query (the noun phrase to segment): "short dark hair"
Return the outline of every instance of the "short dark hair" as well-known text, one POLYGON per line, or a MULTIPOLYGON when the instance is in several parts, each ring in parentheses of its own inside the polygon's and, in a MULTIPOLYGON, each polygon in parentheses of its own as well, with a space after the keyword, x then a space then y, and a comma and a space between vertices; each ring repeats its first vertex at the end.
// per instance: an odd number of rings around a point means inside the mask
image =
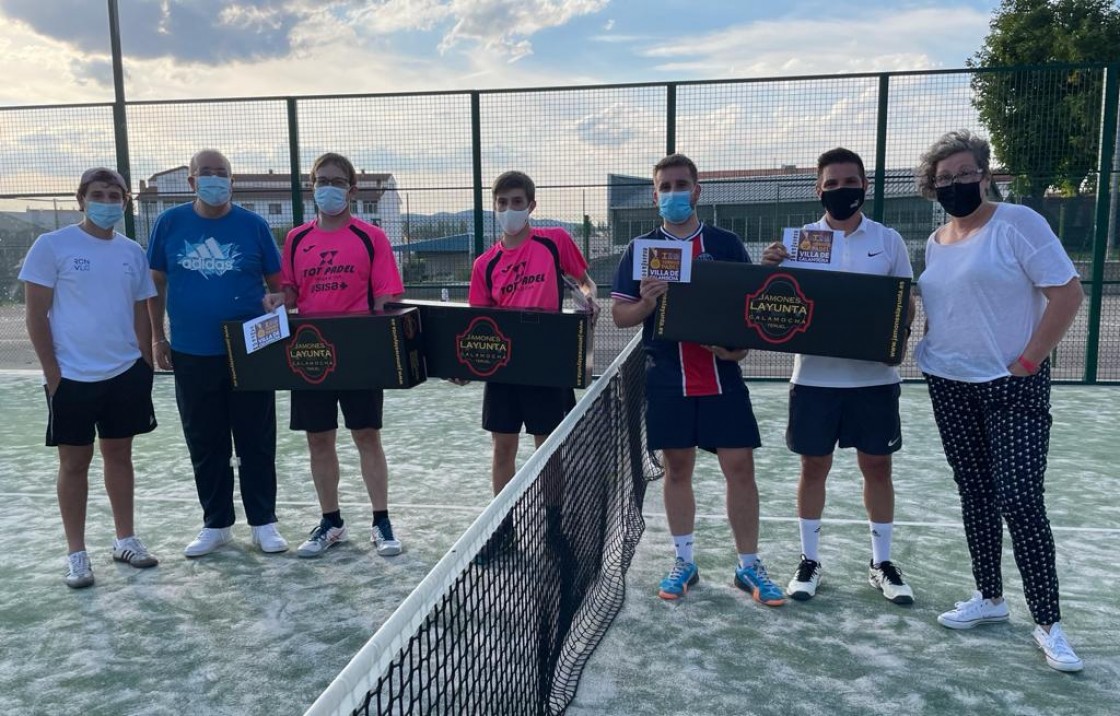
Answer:
POLYGON ((512 170, 503 173, 496 178, 492 187, 492 198, 497 196, 499 193, 511 190, 520 189, 524 190, 528 202, 535 202, 535 185, 532 179, 526 174, 520 171, 512 170))
POLYGON ((310 180, 314 183, 318 169, 326 165, 333 165, 345 172, 351 187, 356 186, 357 182, 357 175, 353 164, 344 156, 337 153, 329 152, 321 155, 315 160, 311 168, 310 175, 310 180))
POLYGON ((656 163, 653 168, 653 176, 655 180, 658 172, 665 169, 673 167, 687 167, 694 183, 698 182, 698 171, 695 163, 688 157, 679 153, 675 153, 667 156, 656 163))
POLYGON ((828 150, 820 155, 817 162, 817 178, 819 182, 825 168, 831 165, 848 163, 857 164, 861 180, 866 181, 866 174, 864 164, 862 159, 857 153, 842 147, 838 147, 828 150))

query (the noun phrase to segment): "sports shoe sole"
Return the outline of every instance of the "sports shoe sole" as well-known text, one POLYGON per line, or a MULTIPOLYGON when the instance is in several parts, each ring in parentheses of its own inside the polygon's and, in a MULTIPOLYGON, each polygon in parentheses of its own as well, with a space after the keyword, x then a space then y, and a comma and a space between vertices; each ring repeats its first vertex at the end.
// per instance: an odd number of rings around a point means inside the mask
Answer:
POLYGON ((968 622, 959 622, 943 619, 942 615, 937 618, 938 623, 944 627, 957 630, 965 630, 973 628, 980 625, 987 624, 1003 623, 1009 621, 1009 615, 998 617, 986 617, 968 622))
POLYGON ((750 595, 758 603, 766 606, 775 607, 783 606, 786 602, 784 598, 769 600, 764 600, 760 597, 760 593, 757 588, 742 581, 737 573, 734 579, 734 583, 736 587, 750 595))
POLYGON ((142 569, 152 568, 159 564, 158 559, 150 556, 148 559, 137 562, 130 559, 124 556, 117 556, 115 553, 112 558, 116 562, 127 564, 135 568, 142 569))
POLYGON ((1066 673, 1074 673, 1082 671, 1084 667, 1083 661, 1079 661, 1075 663, 1069 663, 1061 662, 1051 659, 1045 652, 1043 648, 1039 645, 1039 649, 1043 651, 1048 666, 1055 670, 1066 673))
POLYGON ((786 593, 788 597, 794 600, 803 602, 811 599, 815 596, 815 592, 801 591, 791 591, 787 589, 786 593))
POLYGON ((74 580, 66 579, 65 582, 68 587, 72 589, 81 589, 93 586, 94 582, 94 578, 92 574, 88 578, 76 579, 74 580))
POLYGON ((699 579, 699 573, 698 571, 683 585, 681 594, 675 594, 661 590, 659 587, 658 596, 662 599, 668 601, 674 601, 686 595, 691 587, 698 583, 699 579))

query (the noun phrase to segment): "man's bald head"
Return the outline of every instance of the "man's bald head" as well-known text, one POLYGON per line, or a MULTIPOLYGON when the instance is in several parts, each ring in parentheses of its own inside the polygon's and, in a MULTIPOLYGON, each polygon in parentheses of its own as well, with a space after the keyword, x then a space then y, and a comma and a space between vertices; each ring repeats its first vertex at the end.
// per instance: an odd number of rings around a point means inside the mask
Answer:
POLYGON ((229 176, 231 172, 231 165, 229 161, 220 151, 213 149, 204 149, 195 153, 190 160, 189 169, 190 176, 197 176, 203 173, 208 173, 212 175, 223 173, 216 170, 224 170, 224 175, 229 176))

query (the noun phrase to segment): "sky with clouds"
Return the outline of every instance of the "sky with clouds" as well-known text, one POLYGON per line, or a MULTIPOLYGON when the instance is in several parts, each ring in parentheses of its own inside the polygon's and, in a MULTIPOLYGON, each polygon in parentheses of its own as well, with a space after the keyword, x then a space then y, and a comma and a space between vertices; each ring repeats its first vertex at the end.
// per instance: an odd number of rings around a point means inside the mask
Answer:
MULTIPOLYGON (((815 0, 776 3, 734 0, 288 0, 120 0, 120 18, 128 100, 214 97, 362 93, 734 78, 961 67, 983 40, 996 0, 901 0, 879 3, 815 0)), ((0 0, 0 64, 7 72, 0 89, 0 106, 109 101, 113 97, 106 1, 96 0, 0 0)))

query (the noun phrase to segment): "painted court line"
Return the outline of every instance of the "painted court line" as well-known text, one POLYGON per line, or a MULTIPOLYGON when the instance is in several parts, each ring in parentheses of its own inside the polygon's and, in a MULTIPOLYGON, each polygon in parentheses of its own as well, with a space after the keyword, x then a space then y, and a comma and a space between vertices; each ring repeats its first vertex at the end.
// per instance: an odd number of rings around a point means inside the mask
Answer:
MULTIPOLYGON (((480 512, 486 505, 469 506, 428 503, 389 503, 391 509, 421 510, 425 509, 448 512, 475 513, 480 512)), ((929 529, 964 529, 960 523, 952 522, 899 521, 893 523, 898 526, 915 527, 929 529)), ((1120 535, 1120 528, 1076 527, 1052 525, 1051 529, 1056 532, 1080 532, 1107 535, 1120 535)), ((186 497, 137 495, 139 502, 162 502, 182 504, 197 504, 197 499, 186 497)), ((56 499, 55 493, 27 492, 0 492, 0 499, 25 497, 30 498, 56 499)), ((318 504, 303 501, 277 500, 277 506, 300 507, 317 510, 318 504)), ((867 525, 867 520, 824 518, 823 523, 837 525, 867 525)), ((777 517, 761 516, 760 522, 795 523, 799 520, 795 517, 777 517)), ((696 520, 726 522, 726 516, 721 514, 696 514, 696 520)), ((368 502, 343 502, 341 506, 348 508, 359 508, 368 506, 368 502)), ((663 514, 643 514, 644 519, 663 522, 667 519, 663 514)), ((90 496, 91 502, 107 503, 107 499, 102 496, 90 496)))

